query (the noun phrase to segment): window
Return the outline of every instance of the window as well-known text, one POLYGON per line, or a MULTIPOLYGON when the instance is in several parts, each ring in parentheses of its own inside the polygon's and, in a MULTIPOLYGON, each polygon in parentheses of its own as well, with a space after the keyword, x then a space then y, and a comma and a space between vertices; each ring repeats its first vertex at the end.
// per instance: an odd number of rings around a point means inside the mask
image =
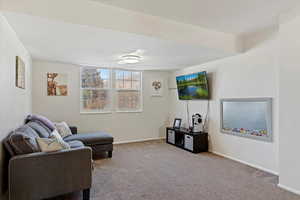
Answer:
POLYGON ((89 113, 110 112, 111 110, 111 72, 109 69, 97 68, 81 68, 81 100, 80 98, 81 105, 81 113, 89 113))
POLYGON ((100 113, 111 112, 113 107, 117 112, 139 112, 142 110, 141 73, 136 71, 118 70, 113 70, 102 68, 81 68, 81 84, 80 88, 81 92, 81 100, 80 98, 81 105, 80 109, 81 113, 100 113))
POLYGON ((116 90, 117 103, 116 107, 117 111, 127 111, 125 112, 132 111, 141 111, 142 107, 141 104, 141 72, 137 72, 120 70, 115 70, 115 74, 116 90))

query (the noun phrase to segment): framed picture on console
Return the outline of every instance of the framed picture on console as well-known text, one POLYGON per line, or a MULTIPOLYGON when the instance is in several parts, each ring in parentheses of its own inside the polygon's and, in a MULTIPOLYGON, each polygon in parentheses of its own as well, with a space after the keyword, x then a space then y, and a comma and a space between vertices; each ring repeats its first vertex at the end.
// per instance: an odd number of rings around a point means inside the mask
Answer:
POLYGON ((174 119, 173 128, 176 129, 180 129, 181 125, 181 123, 182 119, 178 118, 176 118, 174 119))

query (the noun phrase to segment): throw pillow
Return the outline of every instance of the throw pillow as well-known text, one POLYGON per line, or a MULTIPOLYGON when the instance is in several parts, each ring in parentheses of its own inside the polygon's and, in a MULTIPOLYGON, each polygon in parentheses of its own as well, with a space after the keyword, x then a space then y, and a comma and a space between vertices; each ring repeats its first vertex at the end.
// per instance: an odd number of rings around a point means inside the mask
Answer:
POLYGON ((40 148, 42 152, 52 152, 62 150, 67 148, 63 145, 61 143, 56 137, 51 137, 53 138, 36 138, 37 142, 38 143, 40 148))
POLYGON ((66 122, 60 122, 58 123, 54 123, 56 128, 58 132, 61 136, 63 138, 67 136, 72 135, 72 133, 69 127, 66 122))
POLYGON ((30 127, 26 125, 20 127, 11 133, 8 137, 8 141, 16 155, 21 155, 30 153, 39 152, 40 150, 38 145, 35 139, 39 137, 37 133, 30 127))
POLYGON ((33 115, 28 115, 26 119, 26 123, 28 123, 30 121, 39 121, 49 128, 52 132, 55 128, 55 127, 54 123, 47 118, 43 116, 39 115, 31 114, 33 115))
POLYGON ((50 139, 52 138, 56 138, 59 143, 65 148, 63 149, 70 149, 70 145, 66 142, 65 142, 58 132, 56 131, 58 130, 54 130, 51 134, 50 139))
POLYGON ((48 138, 50 135, 52 131, 51 132, 49 128, 48 128, 42 123, 38 121, 30 121, 30 122, 25 125, 27 125, 37 132, 39 136, 40 137, 44 138, 48 138))

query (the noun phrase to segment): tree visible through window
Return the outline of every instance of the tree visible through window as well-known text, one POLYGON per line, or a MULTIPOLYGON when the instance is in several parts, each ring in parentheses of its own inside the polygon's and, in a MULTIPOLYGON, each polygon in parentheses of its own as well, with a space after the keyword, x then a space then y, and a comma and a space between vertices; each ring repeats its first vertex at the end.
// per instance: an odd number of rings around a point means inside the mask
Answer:
POLYGON ((111 111, 111 73, 109 69, 93 68, 82 68, 81 73, 81 112, 104 112, 111 111))
POLYGON ((137 111, 141 110, 141 72, 137 72, 120 70, 116 70, 115 73, 116 78, 117 104, 117 110, 120 111, 137 111))

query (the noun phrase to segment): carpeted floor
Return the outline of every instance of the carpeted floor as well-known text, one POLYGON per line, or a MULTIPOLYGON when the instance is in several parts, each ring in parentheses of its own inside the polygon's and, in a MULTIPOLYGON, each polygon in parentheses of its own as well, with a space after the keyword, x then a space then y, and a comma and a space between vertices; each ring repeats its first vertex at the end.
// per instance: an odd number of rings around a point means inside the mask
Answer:
MULTIPOLYGON (((288 192, 277 187, 277 176, 270 174, 224 158, 209 153, 193 154, 175 147, 167 144, 163 141, 148 142, 116 145, 112 159, 104 159, 95 161, 95 169, 93 173, 93 186, 91 190, 91 199, 94 200, 300 200, 300 196, 288 192)), ((73 200, 81 199, 79 194, 74 194, 64 197, 64 199, 73 200)))

